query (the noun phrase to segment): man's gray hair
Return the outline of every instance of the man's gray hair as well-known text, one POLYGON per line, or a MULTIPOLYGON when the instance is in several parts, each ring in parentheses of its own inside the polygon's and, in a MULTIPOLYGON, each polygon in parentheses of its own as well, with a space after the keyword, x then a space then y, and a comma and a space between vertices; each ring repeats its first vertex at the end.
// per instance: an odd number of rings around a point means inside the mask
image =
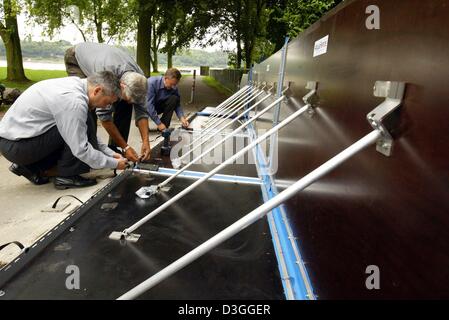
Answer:
POLYGON ((132 101, 129 102, 136 104, 144 105, 146 101, 146 97, 148 89, 148 82, 145 76, 135 72, 127 72, 122 76, 121 81, 125 86, 123 90, 125 95, 132 101))
POLYGON ((121 92, 120 81, 118 77, 113 73, 109 71, 103 71, 94 73, 87 77, 87 81, 90 86, 102 86, 104 95, 109 96, 113 95, 119 98, 121 97, 121 92))

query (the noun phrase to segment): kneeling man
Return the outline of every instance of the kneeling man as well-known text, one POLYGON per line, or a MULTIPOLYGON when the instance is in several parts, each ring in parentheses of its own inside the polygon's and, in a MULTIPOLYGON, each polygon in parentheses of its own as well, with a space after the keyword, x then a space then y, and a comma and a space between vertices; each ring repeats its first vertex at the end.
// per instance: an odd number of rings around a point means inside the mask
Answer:
POLYGON ((71 77, 41 81, 33 85, 22 94, 9 109, 0 123, 0 151, 4 157, 13 163, 10 167, 10 171, 29 180, 37 185, 49 182, 49 176, 55 175, 54 183, 56 188, 61 189, 90 186, 97 182, 93 179, 84 179, 80 174, 89 172, 91 168, 95 169, 110 168, 125 169, 127 161, 98 140, 95 133, 95 123, 89 111, 98 108, 104 108, 113 103, 120 97, 120 81, 113 73, 106 71, 92 74, 86 79, 71 77))

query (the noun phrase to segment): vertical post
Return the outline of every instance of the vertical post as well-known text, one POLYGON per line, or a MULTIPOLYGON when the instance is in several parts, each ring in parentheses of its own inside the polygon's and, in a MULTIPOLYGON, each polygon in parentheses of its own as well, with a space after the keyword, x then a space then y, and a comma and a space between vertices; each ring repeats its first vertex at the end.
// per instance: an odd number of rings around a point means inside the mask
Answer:
POLYGON ((248 84, 252 84, 253 78, 253 69, 254 65, 252 65, 249 71, 248 76, 248 84))
MULTIPOLYGON (((285 37, 285 42, 283 47, 282 50, 281 62, 279 70, 278 79, 278 83, 276 97, 281 97, 282 95, 285 73, 287 54, 289 38, 289 36, 285 37)), ((279 103, 276 107, 274 111, 273 126, 276 126, 279 122, 280 111, 281 103, 279 103)))
MULTIPOLYGON (((276 96, 280 98, 283 94, 283 89, 286 67, 287 54, 288 48, 289 38, 290 37, 286 36, 284 45, 282 49, 281 62, 279 70, 278 79, 277 91, 276 96)), ((277 154, 277 149, 278 133, 270 137, 269 163, 269 171, 271 175, 275 170, 274 165, 275 167, 275 154, 277 154)), ((279 123, 280 111, 281 106, 282 102, 279 102, 277 106, 275 107, 274 111, 273 122, 273 126, 275 126, 279 123)))
POLYGON ((191 101, 190 99, 189 104, 195 103, 194 102, 195 93, 196 81, 196 69, 194 69, 193 72, 193 77, 191 93, 191 101))
MULTIPOLYGON (((252 86, 253 74, 253 69, 254 65, 252 63, 250 70, 249 68, 248 77, 248 84, 251 84, 252 86)), ((250 106, 250 105, 248 102, 246 106, 245 105, 245 110, 247 110, 250 106)), ((248 115, 247 116, 246 114, 245 119, 248 119, 248 115)))

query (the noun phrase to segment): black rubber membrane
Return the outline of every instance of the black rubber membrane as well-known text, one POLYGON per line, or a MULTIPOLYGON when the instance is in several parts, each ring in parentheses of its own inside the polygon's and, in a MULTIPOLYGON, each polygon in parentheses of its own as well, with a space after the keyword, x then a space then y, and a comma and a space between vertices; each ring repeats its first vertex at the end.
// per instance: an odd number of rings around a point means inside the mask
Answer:
MULTIPOLYGON (((207 182, 135 231, 142 236, 137 243, 123 243, 107 238, 112 231, 122 231, 191 184, 193 180, 175 179, 171 189, 146 200, 138 198, 135 193, 140 187, 156 184, 164 179, 146 174, 125 172, 117 178, 116 185, 91 200, 91 208, 81 208, 86 211, 80 218, 64 227, 64 231, 54 239, 48 237, 40 247, 49 242, 42 251, 26 263, 26 254, 22 255, 24 261, 16 263, 14 275, 5 283, 5 271, 0 271, 0 289, 6 293, 0 299, 115 299, 231 224, 262 203, 260 187, 214 182, 207 182), (68 290, 65 282, 70 275, 65 272, 70 265, 78 266, 80 275, 80 290, 68 290), (103 205, 106 203, 118 203, 118 205, 103 205)), ((143 299, 284 299, 283 290, 267 222, 265 217, 139 297, 143 299)))

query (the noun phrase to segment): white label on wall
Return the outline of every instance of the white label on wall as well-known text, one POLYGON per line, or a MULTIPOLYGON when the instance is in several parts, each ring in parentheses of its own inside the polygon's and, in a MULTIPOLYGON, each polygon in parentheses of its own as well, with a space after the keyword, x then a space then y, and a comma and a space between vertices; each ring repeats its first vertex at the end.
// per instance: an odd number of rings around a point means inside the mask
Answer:
POLYGON ((316 41, 314 47, 314 52, 313 57, 319 56, 324 54, 327 53, 329 35, 326 36, 316 41))

